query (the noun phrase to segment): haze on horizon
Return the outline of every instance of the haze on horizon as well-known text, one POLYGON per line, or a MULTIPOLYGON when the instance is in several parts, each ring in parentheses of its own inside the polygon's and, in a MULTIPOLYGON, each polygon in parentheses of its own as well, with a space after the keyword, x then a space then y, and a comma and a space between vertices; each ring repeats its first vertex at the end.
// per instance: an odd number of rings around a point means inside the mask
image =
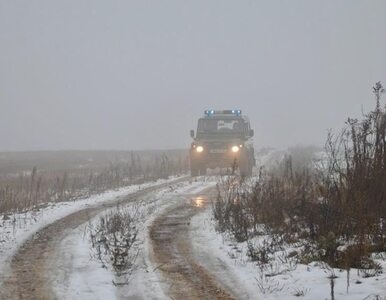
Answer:
POLYGON ((78 149, 152 149, 187 148, 190 142, 189 129, 195 129, 197 120, 206 108, 223 109, 241 108, 249 117, 255 132, 255 145, 281 147, 299 144, 323 145, 329 128, 339 131, 348 116, 358 116, 375 105, 371 89, 376 81, 386 82, 386 1, 375 1, 220 1, 10 1, 0 0, 0 151, 78 149))

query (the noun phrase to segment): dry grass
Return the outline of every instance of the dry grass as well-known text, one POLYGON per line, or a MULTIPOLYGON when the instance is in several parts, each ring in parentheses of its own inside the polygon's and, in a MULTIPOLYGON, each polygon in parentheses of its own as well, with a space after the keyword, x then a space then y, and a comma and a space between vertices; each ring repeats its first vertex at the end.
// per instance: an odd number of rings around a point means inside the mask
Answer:
MULTIPOLYGON (((346 128, 337 136, 329 135, 325 150, 327 157, 323 168, 317 168, 308 164, 298 168, 294 168, 292 155, 287 155, 279 167, 272 171, 261 171, 255 182, 249 183, 238 177, 232 177, 219 183, 217 202, 213 204, 213 212, 220 231, 229 231, 237 241, 245 241, 261 232, 261 224, 264 224, 265 234, 279 234, 285 242, 292 243, 301 240, 308 244, 302 260, 307 261, 315 259, 322 260, 335 267, 346 269, 353 267, 373 270, 377 268, 368 256, 372 252, 386 251, 386 109, 381 107, 380 101, 381 95, 384 91, 381 84, 377 83, 373 90, 376 98, 376 106, 374 110, 363 116, 361 120, 348 119, 346 128)), ((261 252, 250 249, 251 253, 258 253, 262 258, 261 252)))
POLYGON ((0 215, 23 211, 35 206, 53 202, 73 200, 110 189, 162 178, 166 178, 170 175, 180 174, 188 172, 188 162, 185 151, 177 151, 165 152, 158 151, 132 152, 105 152, 79 152, 75 151, 63 152, 0 153, 0 169, 0 215), (15 166, 11 167, 13 161, 15 166), (34 167, 30 168, 33 163, 34 167))

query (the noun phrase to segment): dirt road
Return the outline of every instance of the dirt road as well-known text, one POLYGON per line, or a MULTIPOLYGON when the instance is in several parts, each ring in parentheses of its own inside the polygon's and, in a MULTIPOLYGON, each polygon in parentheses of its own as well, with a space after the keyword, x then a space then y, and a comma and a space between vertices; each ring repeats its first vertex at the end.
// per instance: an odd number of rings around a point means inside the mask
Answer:
MULTIPOLYGON (((157 217, 149 228, 150 244, 153 255, 151 259, 157 267, 156 272, 168 283, 163 296, 161 291, 156 295, 156 299, 214 299, 236 299, 226 287, 221 285, 193 255, 189 237, 191 217, 207 208, 214 189, 212 188, 200 193, 201 196, 194 196, 195 192, 189 192, 185 195, 181 194, 171 195, 173 204, 157 217)), ((123 204, 135 201, 139 199, 147 199, 151 200, 155 191, 188 179, 184 178, 165 184, 151 187, 118 199, 75 212, 52 223, 34 234, 18 251, 13 258, 10 266, 11 270, 0 291, 0 299, 56 299, 57 296, 54 291, 55 282, 58 274, 66 273, 57 264, 59 250, 62 241, 73 233, 77 228, 105 210, 115 206, 119 203, 123 204)))
POLYGON ((52 290, 51 279, 49 276, 50 264, 55 258, 53 256, 55 248, 66 235, 68 232, 86 222, 98 214, 107 209, 115 206, 119 203, 123 204, 134 201, 140 197, 155 191, 159 189, 164 188, 176 183, 188 180, 188 176, 168 183, 150 187, 116 200, 103 204, 78 211, 63 218, 47 226, 32 236, 19 250, 13 258, 11 264, 11 274, 5 281, 0 292, 0 299, 56 299, 52 290))
POLYGON ((218 281, 198 262, 193 257, 191 244, 189 239, 190 221, 191 217, 207 207, 210 203, 210 197, 214 197, 212 188, 201 196, 192 198, 184 203, 173 207, 156 219, 151 226, 149 234, 151 239, 152 245, 153 259, 158 269, 166 279, 169 287, 167 293, 171 299, 236 299, 233 295, 218 283, 218 281))

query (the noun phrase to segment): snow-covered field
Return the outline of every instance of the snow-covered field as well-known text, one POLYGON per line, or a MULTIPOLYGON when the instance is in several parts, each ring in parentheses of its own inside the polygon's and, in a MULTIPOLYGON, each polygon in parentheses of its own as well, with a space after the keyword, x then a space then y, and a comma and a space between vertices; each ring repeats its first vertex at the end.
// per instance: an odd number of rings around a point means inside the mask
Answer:
MULTIPOLYGON (((219 234, 215 231, 210 209, 193 217, 191 221, 191 238, 196 255, 200 260, 206 262, 205 266, 216 275, 217 279, 225 285, 236 291, 238 299, 300 299, 331 299, 331 283, 330 276, 335 274, 334 285, 334 291, 335 299, 386 299, 386 274, 366 278, 355 269, 351 269, 348 290, 347 289, 347 275, 346 270, 332 269, 320 262, 313 262, 307 265, 297 264, 293 262, 280 260, 280 256, 267 268, 262 271, 247 255, 247 243, 237 243, 228 236, 219 234), (230 281, 227 277, 223 276, 224 272, 233 274, 237 281, 230 281), (271 273, 281 273, 275 276, 264 276, 271 273)), ((386 271, 386 254, 381 254, 375 261, 381 264, 386 271)), ((261 243, 264 237, 254 242, 261 243)), ((288 253, 292 249, 286 249, 288 253)))
MULTIPOLYGON (((190 224, 191 231, 189 236, 195 261, 205 267, 223 286, 228 288, 239 299, 331 299, 331 276, 334 275, 333 284, 335 299, 386 299, 386 274, 365 278, 361 272, 351 269, 347 287, 347 271, 329 268, 326 264, 315 262, 305 265, 297 263, 290 259, 283 262, 283 256, 278 255, 270 264, 263 269, 247 255, 247 243, 235 243, 229 236, 216 233, 210 205, 192 218, 190 224)), ((70 230, 66 236, 56 248, 50 267, 51 285, 58 299, 170 299, 165 294, 166 283, 158 267, 151 261, 151 248, 147 230, 155 218, 171 206, 187 201, 205 189, 216 184, 217 177, 200 177, 194 181, 178 183, 140 197, 139 201, 126 204, 124 208, 138 212, 141 217, 136 225, 138 232, 137 240, 133 249, 138 254, 132 272, 126 276, 129 284, 116 286, 117 279, 112 269, 104 266, 93 255, 89 233, 90 224, 95 224, 103 214, 117 208, 110 208, 88 222, 70 230)), ((0 283, 9 270, 10 260, 20 246, 37 231, 52 222, 81 209, 113 200, 144 188, 163 183, 168 181, 159 181, 145 185, 131 186, 73 202, 53 204, 21 214, 12 215, 9 219, 0 220, 0 283)), ((386 270, 386 254, 381 254, 375 260, 386 270)), ((265 237, 256 238, 255 243, 261 243, 265 237)), ((288 248, 287 253, 294 249, 288 248)), ((177 179, 172 177, 169 181, 177 179)))

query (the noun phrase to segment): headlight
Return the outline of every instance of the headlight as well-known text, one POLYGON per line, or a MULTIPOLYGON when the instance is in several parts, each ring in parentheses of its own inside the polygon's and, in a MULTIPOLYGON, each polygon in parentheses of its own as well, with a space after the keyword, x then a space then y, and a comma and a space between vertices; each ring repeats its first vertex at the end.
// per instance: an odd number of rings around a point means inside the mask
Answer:
POLYGON ((238 146, 234 146, 230 149, 233 150, 231 151, 235 153, 239 151, 239 147, 238 146))
POLYGON ((201 146, 197 146, 196 151, 200 153, 201 152, 203 152, 204 148, 201 146))

